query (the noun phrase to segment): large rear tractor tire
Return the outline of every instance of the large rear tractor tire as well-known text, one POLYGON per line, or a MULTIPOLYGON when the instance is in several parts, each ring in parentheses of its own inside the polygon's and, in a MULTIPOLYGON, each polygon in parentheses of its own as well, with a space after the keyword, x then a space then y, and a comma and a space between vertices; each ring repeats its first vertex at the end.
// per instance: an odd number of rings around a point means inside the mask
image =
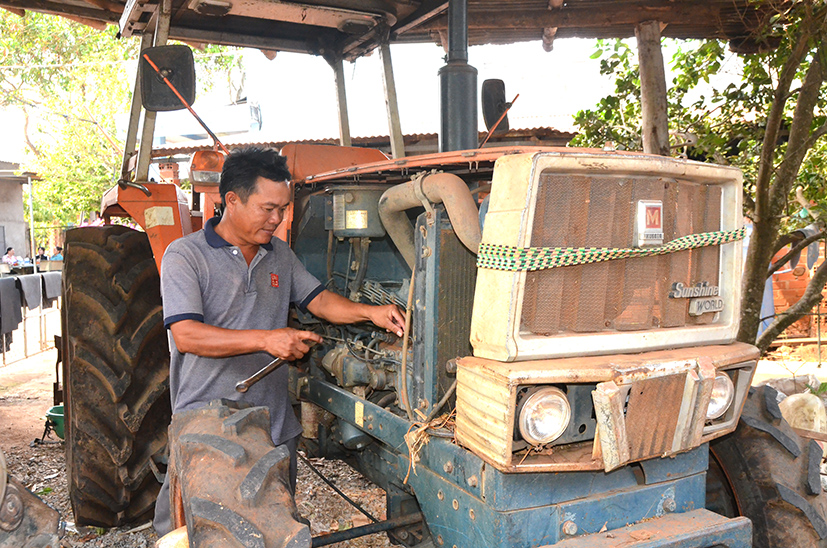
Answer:
POLYGON ((710 464, 707 480, 707 508, 729 517, 740 515, 749 517, 753 524, 753 548, 792 548, 802 547, 827 548, 827 496, 822 490, 820 475, 821 449, 815 441, 800 438, 782 417, 776 401, 777 392, 771 387, 764 386, 751 389, 736 431, 711 443, 710 464))
POLYGON ((170 416, 168 341, 163 324, 159 277, 147 236, 143 233, 121 226, 75 228, 66 232, 63 280, 63 338, 66 462, 70 498, 76 523, 109 527, 144 521, 151 518, 160 485, 154 472, 167 461, 167 432, 170 416))
POLYGON ((310 527, 300 519, 289 480, 290 452, 286 445, 274 446, 271 436, 269 412, 266 407, 254 407, 227 400, 216 400, 203 408, 175 413, 170 431, 172 452, 170 471, 171 508, 173 513, 173 527, 178 528, 186 522, 190 547, 198 548, 311 548, 310 527))

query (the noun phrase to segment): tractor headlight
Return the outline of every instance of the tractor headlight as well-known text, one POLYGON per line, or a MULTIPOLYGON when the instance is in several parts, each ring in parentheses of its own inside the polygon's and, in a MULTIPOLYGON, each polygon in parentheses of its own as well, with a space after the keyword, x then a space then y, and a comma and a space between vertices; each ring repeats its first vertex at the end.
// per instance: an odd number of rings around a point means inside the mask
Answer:
POLYGON ((732 381, 728 375, 724 373, 719 373, 714 380, 713 385, 712 392, 706 415, 707 420, 713 420, 722 416, 729 408, 733 402, 735 389, 732 381))
POLYGON ((571 408, 565 393, 554 387, 547 387, 538 390, 526 398, 519 413, 519 429, 522 436, 529 443, 535 445, 542 445, 553 441, 561 436, 568 426, 571 418, 571 408))

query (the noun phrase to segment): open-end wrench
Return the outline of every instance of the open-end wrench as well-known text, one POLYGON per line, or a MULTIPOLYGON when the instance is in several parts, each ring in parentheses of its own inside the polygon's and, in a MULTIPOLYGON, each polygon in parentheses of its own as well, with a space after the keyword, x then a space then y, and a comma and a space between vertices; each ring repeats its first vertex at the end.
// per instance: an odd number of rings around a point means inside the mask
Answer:
MULTIPOLYGON (((237 392, 244 393, 252 386, 287 362, 287 360, 280 358, 276 358, 249 378, 248 378, 241 381, 236 384, 235 388, 237 392)), ((311 348, 317 343, 314 341, 303 341, 311 348)), ((322 337, 326 339, 330 337, 322 337)))
POLYGON ((244 393, 252 386, 263 378, 277 369, 285 363, 287 363, 287 360, 280 358, 276 358, 263 368, 250 377, 237 383, 235 387, 237 392, 244 393))

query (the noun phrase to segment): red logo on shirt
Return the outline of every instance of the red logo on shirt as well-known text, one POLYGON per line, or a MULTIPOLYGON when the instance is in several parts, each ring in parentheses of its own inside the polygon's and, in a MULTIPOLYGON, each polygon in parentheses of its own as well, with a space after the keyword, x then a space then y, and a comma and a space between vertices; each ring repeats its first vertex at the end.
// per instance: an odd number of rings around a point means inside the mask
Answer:
POLYGON ((270 274, 271 280, 271 286, 274 287, 279 287, 279 282, 278 275, 272 273, 270 274))

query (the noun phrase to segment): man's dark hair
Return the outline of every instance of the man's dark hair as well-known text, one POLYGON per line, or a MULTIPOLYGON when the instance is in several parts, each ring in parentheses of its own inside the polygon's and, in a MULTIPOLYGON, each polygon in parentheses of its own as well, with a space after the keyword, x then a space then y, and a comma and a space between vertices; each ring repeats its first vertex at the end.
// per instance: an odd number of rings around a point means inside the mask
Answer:
POLYGON ((9 247, 7 248, 5 253, 7 254, 9 251, 13 250, 13 247, 9 247))
POLYGON ((234 191, 244 203, 255 190, 257 181, 259 177, 278 182, 286 182, 290 180, 290 173, 287 167, 285 158, 279 155, 275 149, 257 146, 251 146, 233 150, 225 160, 220 179, 219 190, 223 207, 226 205, 225 197, 228 191, 234 191))
POLYGON ((45 251, 45 247, 41 246, 39 248, 38 246, 38 251, 45 251))
POLYGON ((57 246, 56 245, 56 249, 59 253, 60 252, 63 250, 63 247, 57 246))

